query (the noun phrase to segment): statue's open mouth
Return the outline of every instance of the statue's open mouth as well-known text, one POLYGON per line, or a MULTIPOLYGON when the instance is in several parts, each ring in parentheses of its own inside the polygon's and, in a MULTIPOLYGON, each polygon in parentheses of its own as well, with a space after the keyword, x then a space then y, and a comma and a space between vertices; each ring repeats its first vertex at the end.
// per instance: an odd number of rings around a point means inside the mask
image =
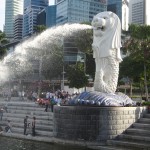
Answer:
POLYGON ((97 27, 97 30, 104 30, 104 26, 100 26, 102 27, 97 27))
POLYGON ((96 27, 96 30, 100 30, 104 31, 105 29, 105 27, 104 26, 103 26, 96 27))

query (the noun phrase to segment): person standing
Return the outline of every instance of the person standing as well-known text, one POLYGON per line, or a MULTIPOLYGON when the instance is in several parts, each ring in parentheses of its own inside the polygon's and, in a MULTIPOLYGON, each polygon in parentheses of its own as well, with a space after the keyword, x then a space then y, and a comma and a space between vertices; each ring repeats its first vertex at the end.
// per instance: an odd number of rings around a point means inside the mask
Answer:
POLYGON ((36 117, 33 117, 32 124, 32 136, 35 136, 35 129, 36 117))
POLYGON ((26 135, 26 131, 28 126, 28 117, 27 115, 24 119, 24 135, 26 135))
POLYGON ((4 110, 2 106, 0 109, 0 119, 2 122, 3 112, 4 110))
POLYGON ((8 104, 6 103, 4 107, 5 112, 8 113, 8 104))

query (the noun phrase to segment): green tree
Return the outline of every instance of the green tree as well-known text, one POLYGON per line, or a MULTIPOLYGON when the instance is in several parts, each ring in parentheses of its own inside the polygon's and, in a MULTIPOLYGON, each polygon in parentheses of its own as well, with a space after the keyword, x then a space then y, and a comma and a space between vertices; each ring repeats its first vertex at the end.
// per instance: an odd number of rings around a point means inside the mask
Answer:
POLYGON ((74 87, 78 89, 84 87, 88 84, 88 80, 87 76, 86 76, 83 68, 84 68, 83 64, 81 63, 77 63, 77 64, 69 66, 68 71, 67 70, 68 75, 69 87, 74 87))
POLYGON ((6 53, 6 48, 4 47, 3 46, 8 43, 8 39, 7 41, 5 33, 0 30, 0 59, 2 59, 6 53))
POLYGON ((47 27, 43 25, 39 25, 35 26, 35 32, 37 33, 41 33, 47 29, 47 27))
MULTIPOLYGON (((95 61, 93 57, 92 45, 93 39, 93 33, 92 29, 86 29, 88 30, 84 30, 77 33, 76 34, 75 42, 77 46, 81 52, 85 53, 86 57, 84 58, 86 58, 85 62, 86 66, 85 69, 86 67, 86 74, 89 74, 94 80, 95 72, 95 61)), ((85 24, 89 25, 92 23, 88 22, 84 22, 80 24, 85 24)))
POLYGON ((150 55, 150 26, 145 25, 141 25, 131 24, 129 27, 129 33, 130 37, 129 39, 125 41, 123 48, 124 51, 129 53, 135 61, 139 63, 143 63, 144 77, 144 82, 145 88, 146 98, 148 101, 148 90, 147 83, 148 85, 147 79, 149 70, 150 60, 148 59, 150 55))
POLYGON ((58 78, 62 72, 63 64, 63 54, 62 47, 56 46, 55 46, 54 50, 55 48, 54 52, 49 55, 46 55, 42 58, 44 59, 42 67, 43 68, 42 71, 43 74, 47 80, 52 80, 54 78, 58 78))
MULTIPOLYGON (((140 63, 136 61, 132 58, 132 55, 125 57, 121 63, 120 62, 120 67, 119 72, 120 70, 119 77, 120 79, 127 78, 128 78, 128 83, 130 86, 130 95, 132 98, 132 88, 133 82, 140 83, 141 81, 141 79, 143 71, 143 63, 140 63)), ((142 89, 141 90, 142 92, 142 89)))

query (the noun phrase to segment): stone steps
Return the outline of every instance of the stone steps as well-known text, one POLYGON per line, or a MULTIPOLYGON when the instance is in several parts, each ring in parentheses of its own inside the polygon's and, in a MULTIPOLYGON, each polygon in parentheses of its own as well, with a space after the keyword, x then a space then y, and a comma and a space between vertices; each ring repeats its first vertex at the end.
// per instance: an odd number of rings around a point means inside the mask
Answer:
MULTIPOLYGON (((27 114, 28 116, 28 122, 32 122, 32 119, 34 115, 36 118, 36 130, 35 128, 36 133, 36 137, 34 137, 33 138, 34 140, 37 136, 38 140, 40 137, 40 140, 44 139, 45 142, 45 138, 52 138, 53 136, 53 113, 49 111, 50 112, 44 112, 44 110, 45 108, 40 106, 37 104, 33 102, 7 102, 7 107, 8 112, 4 112, 3 115, 3 121, 0 121, 0 127, 1 125, 3 129, 5 129, 7 122, 7 120, 10 120, 12 125, 12 132, 14 133, 8 133, 4 132, 1 134, 5 136, 20 137, 28 137, 23 135, 24 129, 24 119, 27 114)), ((31 127, 27 129, 27 134, 29 130, 29 133, 31 136, 32 131, 31 127)), ((5 106, 5 104, 6 102, 0 102, 0 106, 5 106)))
MULTIPOLYGON (((9 120, 13 123, 14 122, 19 123, 23 123, 24 122, 24 118, 13 118, 16 116, 12 117, 3 117, 3 121, 5 121, 9 120)), ((52 120, 40 120, 36 119, 36 124, 47 125, 52 125, 52 123, 53 125, 52 120)), ((32 118, 30 118, 29 117, 28 122, 31 122, 32 120, 32 118)))
POLYGON ((116 146, 118 147, 112 146, 106 145, 108 146, 89 146, 88 148, 96 150, 128 150, 130 149, 123 148, 116 146))
POLYGON ((135 128, 130 128, 125 131, 126 134, 135 135, 146 136, 150 136, 150 131, 148 130, 141 129, 135 128))
MULTIPOLYGON (((51 125, 45 125, 37 124, 36 122, 36 129, 44 131, 53 131, 53 124, 51 125)), ((23 128, 24 126, 24 124, 23 123, 19 123, 13 122, 12 127, 19 128, 23 128)), ((7 125, 7 121, 2 121, 1 123, 0 121, 0 126, 4 127, 3 128, 7 125)))
POLYGON ((38 111, 44 111, 45 108, 43 107, 38 107, 40 106, 34 107, 29 106, 31 107, 27 106, 23 107, 25 106, 8 106, 8 110, 11 109, 20 110, 18 109, 25 110, 38 111))
POLYGON ((121 134, 119 138, 120 139, 125 141, 129 141, 132 142, 130 141, 135 142, 146 144, 149 144, 150 142, 150 137, 149 136, 145 136, 141 138, 141 136, 135 135, 121 134))
POLYGON ((19 106, 30 107, 34 107, 32 108, 37 107, 35 108, 39 107, 40 107, 37 103, 31 102, 17 102, 19 101, 13 102, 8 102, 0 101, 0 106, 2 106, 6 104, 8 105, 6 106, 17 106, 15 107, 19 106))
MULTIPOLYGON (((48 115, 46 114, 47 115, 37 116, 36 115, 36 119, 45 120, 52 120, 53 118, 53 114, 52 113, 48 113, 48 115)), ((4 112, 3 117, 14 117, 14 113, 5 113, 4 112)), ((22 114, 17 114, 16 112, 15 117, 16 118, 24 118, 25 114, 24 113, 22 114)))
POLYGON ((137 150, 148 149, 150 146, 150 144, 141 143, 129 141, 115 140, 108 140, 107 143, 108 145, 112 145, 118 147, 126 147, 124 148, 135 150, 133 149, 137 150))
POLYGON ((141 123, 150 124, 150 118, 140 118, 138 122, 139 123, 141 123))
POLYGON ((17 109, 19 110, 13 109, 8 109, 8 113, 16 114, 20 114, 31 115, 36 115, 47 116, 48 114, 48 112, 44 112, 44 110, 42 111, 35 110, 31 111, 32 110, 27 110, 17 109))
MULTIPOLYGON (((53 132, 44 131, 42 130, 43 131, 36 129, 36 136, 41 136, 48 137, 52 137, 53 136, 53 132)), ((12 130, 13 133, 23 134, 24 133, 24 129, 22 128, 17 128, 13 127, 12 130)), ((32 129, 30 128, 31 129, 27 129, 27 134, 32 134, 32 129)))
POLYGON ((146 113, 148 114, 146 114, 136 122, 131 125, 133 126, 130 127, 121 134, 115 139, 111 140, 108 140, 106 145, 104 146, 97 146, 94 148, 90 147, 93 149, 102 150, 135 150, 150 150, 150 114, 146 113))
POLYGON ((139 123, 135 123, 131 126, 134 128, 146 129, 150 129, 150 124, 139 123))
POLYGON ((146 114, 145 114, 143 118, 150 118, 150 114, 148 113, 146 114))

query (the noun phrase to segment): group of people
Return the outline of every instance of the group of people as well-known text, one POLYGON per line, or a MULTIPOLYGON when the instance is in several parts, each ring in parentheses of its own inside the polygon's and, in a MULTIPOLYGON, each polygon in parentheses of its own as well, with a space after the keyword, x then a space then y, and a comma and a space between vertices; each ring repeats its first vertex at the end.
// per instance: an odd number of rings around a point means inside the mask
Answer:
POLYGON ((53 109, 54 105, 58 105, 58 106, 62 105, 66 105, 71 103, 72 98, 77 95, 78 95, 78 93, 72 94, 72 95, 65 91, 62 91, 58 90, 54 92, 46 92, 45 99, 46 97, 45 106, 45 111, 47 112, 49 107, 51 108, 51 112, 53 112, 53 109))
POLYGON ((32 129, 32 136, 35 136, 35 129, 36 121, 36 117, 33 117, 31 124, 28 120, 29 117, 27 115, 24 119, 24 135, 29 135, 30 133, 30 129, 32 129), (28 128, 28 132, 27 130, 28 128))
MULTIPOLYGON (((31 136, 35 136, 36 132, 35 133, 36 118, 37 117, 33 117, 32 120, 31 124, 28 120, 29 117, 27 115, 24 119, 24 135, 28 135, 31 134, 33 135, 31 136), (30 129, 32 129, 32 133, 31 133, 30 129)), ((4 130, 6 133, 12 133, 12 124, 10 120, 7 120, 6 126, 4 130)), ((6 106, 4 107, 0 107, 0 121, 2 121, 3 117, 3 113, 4 111, 7 112, 7 107, 6 106)), ((0 133, 3 132, 3 129, 0 125, 0 133)))

